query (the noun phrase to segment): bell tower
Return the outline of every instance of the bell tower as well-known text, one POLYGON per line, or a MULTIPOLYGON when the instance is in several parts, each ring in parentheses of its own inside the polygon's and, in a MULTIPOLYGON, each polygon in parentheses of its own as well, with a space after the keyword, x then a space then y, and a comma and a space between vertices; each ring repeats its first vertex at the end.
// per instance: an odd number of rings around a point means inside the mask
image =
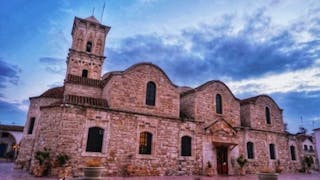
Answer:
POLYGON ((93 16, 89 17, 84 19, 75 17, 71 34, 72 36, 72 45, 69 51, 67 59, 67 69, 66 80, 69 75, 79 76, 85 78, 95 79, 99 80, 101 77, 103 63, 105 58, 104 53, 105 44, 107 35, 111 27, 102 24, 93 16))

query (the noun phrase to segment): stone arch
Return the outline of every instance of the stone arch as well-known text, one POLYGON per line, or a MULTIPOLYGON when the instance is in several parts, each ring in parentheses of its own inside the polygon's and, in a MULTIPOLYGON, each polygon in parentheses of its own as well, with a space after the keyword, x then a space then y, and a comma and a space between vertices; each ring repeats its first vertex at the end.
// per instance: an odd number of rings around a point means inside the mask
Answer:
POLYGON ((0 131, 0 157, 6 157, 6 154, 12 150, 15 150, 14 147, 18 142, 17 143, 17 138, 9 131, 0 131))
POLYGON ((78 49, 82 49, 83 39, 83 31, 79 31, 77 37, 76 48, 78 49))

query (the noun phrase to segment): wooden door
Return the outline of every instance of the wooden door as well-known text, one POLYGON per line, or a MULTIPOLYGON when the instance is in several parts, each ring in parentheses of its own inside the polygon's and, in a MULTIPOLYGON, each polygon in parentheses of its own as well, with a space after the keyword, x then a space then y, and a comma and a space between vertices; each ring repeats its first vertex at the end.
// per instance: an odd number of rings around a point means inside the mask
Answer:
POLYGON ((229 174, 228 173, 228 148, 226 147, 218 147, 217 150, 217 170, 218 174, 225 175, 229 174))

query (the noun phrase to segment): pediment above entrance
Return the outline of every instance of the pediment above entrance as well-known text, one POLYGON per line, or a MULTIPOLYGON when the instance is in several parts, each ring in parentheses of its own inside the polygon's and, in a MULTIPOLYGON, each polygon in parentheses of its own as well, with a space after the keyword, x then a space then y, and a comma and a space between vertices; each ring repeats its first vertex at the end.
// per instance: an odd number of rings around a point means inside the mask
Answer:
POLYGON ((207 135, 210 135, 220 137, 236 137, 237 133, 237 131, 228 123, 223 119, 221 118, 222 119, 217 119, 212 121, 205 125, 205 131, 207 135))

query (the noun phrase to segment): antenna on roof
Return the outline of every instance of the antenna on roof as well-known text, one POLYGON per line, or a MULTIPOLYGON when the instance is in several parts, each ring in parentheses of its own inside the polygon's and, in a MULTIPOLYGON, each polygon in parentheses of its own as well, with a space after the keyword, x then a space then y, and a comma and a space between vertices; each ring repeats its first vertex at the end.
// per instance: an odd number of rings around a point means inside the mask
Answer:
POLYGON ((93 17, 94 15, 95 8, 93 6, 92 15, 93 17))
POLYGON ((104 12, 105 6, 105 2, 104 2, 102 11, 101 15, 101 19, 100 20, 102 24, 102 20, 104 12))
POLYGON ((312 124, 314 130, 315 127, 315 121, 313 119, 312 124))
POLYGON ((92 7, 92 16, 94 16, 95 7, 94 6, 93 0, 91 1, 90 2, 90 3, 92 7))

